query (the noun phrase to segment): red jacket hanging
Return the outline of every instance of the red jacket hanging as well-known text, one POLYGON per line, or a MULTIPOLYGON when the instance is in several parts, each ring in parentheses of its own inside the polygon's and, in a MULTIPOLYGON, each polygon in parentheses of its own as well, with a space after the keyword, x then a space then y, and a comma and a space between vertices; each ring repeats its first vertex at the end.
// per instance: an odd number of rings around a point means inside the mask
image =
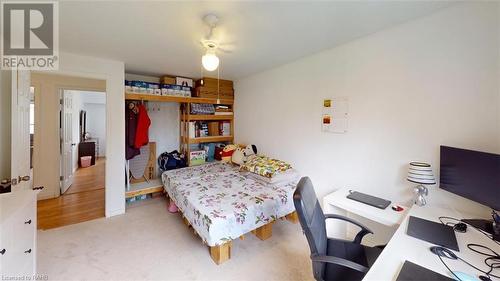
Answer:
POLYGON ((136 131, 135 142, 135 148, 139 148, 149 143, 149 139, 148 132, 151 122, 146 109, 143 104, 137 106, 139 110, 138 114, 137 127, 136 131))

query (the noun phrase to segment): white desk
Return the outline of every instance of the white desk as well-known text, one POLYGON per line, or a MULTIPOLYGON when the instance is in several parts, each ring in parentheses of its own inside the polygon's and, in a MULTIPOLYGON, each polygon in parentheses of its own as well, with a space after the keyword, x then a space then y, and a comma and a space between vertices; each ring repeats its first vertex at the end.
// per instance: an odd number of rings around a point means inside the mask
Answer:
MULTIPOLYGON (((383 225, 392 229, 392 232, 380 231, 376 228, 372 230, 377 233, 382 232, 383 236, 390 236, 395 229, 403 220, 409 208, 404 206, 405 211, 398 212, 394 211, 390 206, 383 210, 375 207, 346 198, 349 193, 349 189, 341 189, 328 195, 323 198, 323 208, 325 214, 330 214, 347 215, 347 213, 351 213, 360 216, 377 223, 383 225)), ((326 222, 328 235, 329 237, 340 238, 346 238, 347 234, 347 224, 345 222, 333 220, 327 220, 326 222)), ((386 240, 381 243, 384 244, 388 241, 386 240)), ((373 237, 368 237, 366 238, 370 239, 373 237)), ((380 242, 373 244, 379 244, 380 242)))
MULTIPOLYGON (((470 217, 466 214, 462 214, 452 210, 434 208, 429 206, 421 207, 413 206, 377 260, 367 273, 363 280, 396 280, 403 263, 407 260, 414 263, 449 277, 452 277, 451 273, 446 269, 437 256, 430 252, 429 248, 435 245, 409 236, 406 233, 409 215, 439 222, 438 216, 449 216, 457 218, 470 217)), ((471 227, 468 227, 466 233, 456 233, 460 251, 455 253, 460 257, 472 264, 484 270, 488 269, 483 262, 485 257, 473 252, 465 246, 469 243, 474 243, 483 245, 489 247, 500 254, 500 246, 487 237, 471 227)), ((460 261, 442 258, 453 271, 460 271, 477 277, 482 274, 460 261)), ((500 275, 500 270, 493 270, 493 274, 500 275)), ((498 280, 493 277, 492 280, 498 280)))
POLYGON ((347 198, 349 191, 348 189, 341 189, 324 197, 325 213, 337 213, 339 210, 334 209, 341 209, 347 212, 355 214, 379 223, 388 226, 398 226, 404 218, 408 208, 403 206, 405 210, 400 212, 394 211, 390 206, 383 210, 369 205, 352 200, 347 198))

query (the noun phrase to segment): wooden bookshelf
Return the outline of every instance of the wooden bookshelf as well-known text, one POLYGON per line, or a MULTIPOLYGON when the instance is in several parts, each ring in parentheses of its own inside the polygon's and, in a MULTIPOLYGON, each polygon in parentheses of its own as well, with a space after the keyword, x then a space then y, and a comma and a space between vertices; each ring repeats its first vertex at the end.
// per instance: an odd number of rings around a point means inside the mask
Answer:
POLYGON ((189 138, 189 144, 207 143, 214 142, 232 142, 233 140, 233 136, 209 136, 205 137, 201 137, 193 138, 189 138))
MULTIPOLYGON (((148 101, 165 102, 188 103, 197 103, 218 104, 217 99, 205 98, 190 97, 168 96, 163 96, 147 94, 125 93, 125 100, 137 100, 148 101)), ((234 104, 234 100, 225 99, 221 99, 219 104, 224 105, 230 105, 234 104)))
POLYGON ((228 120, 232 120, 234 119, 234 115, 188 115, 186 120, 184 121, 210 121, 223 120, 221 121, 228 120))
MULTIPOLYGON (((191 145, 195 144, 215 142, 215 143, 224 142, 234 142, 234 115, 196 115, 190 114, 191 105, 196 103, 203 104, 226 105, 234 109, 234 99, 223 99, 192 97, 168 96, 163 96, 148 94, 125 92, 125 99, 128 100, 142 101, 161 102, 172 102, 180 104, 180 122, 181 120, 179 135, 180 133, 180 151, 185 154, 189 165, 189 156, 191 149, 191 145), (194 138, 194 136, 189 136, 189 123, 192 121, 230 121, 230 136, 211 136, 194 138)), ((156 186, 155 187, 129 191, 128 196, 140 195, 146 193, 157 192, 160 187, 156 186)))

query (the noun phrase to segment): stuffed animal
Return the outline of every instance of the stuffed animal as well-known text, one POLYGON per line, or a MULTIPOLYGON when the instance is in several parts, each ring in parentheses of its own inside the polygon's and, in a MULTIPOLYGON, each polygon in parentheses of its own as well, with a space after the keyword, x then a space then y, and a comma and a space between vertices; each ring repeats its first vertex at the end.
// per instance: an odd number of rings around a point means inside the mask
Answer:
POLYGON ((241 165, 245 164, 248 160, 255 156, 257 152, 257 149, 255 145, 249 145, 243 148, 239 146, 234 152, 231 158, 231 160, 234 164, 241 165))
POLYGON ((237 146, 235 145, 226 145, 222 151, 220 155, 221 155, 221 161, 224 162, 231 162, 231 157, 234 152, 237 148, 237 146))
POLYGON ((232 155, 231 160, 232 163, 237 165, 241 165, 244 164, 245 161, 245 157, 243 149, 244 148, 238 147, 234 152, 232 155))
POLYGON ((246 159, 247 160, 248 160, 253 157, 257 154, 257 149, 256 145, 247 145, 243 150, 244 155, 246 159))

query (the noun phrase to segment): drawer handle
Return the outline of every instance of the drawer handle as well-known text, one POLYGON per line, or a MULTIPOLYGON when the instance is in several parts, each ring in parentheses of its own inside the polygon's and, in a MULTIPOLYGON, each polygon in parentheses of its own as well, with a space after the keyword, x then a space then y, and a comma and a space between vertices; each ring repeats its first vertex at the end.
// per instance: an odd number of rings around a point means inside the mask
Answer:
POLYGON ((36 190, 40 190, 44 189, 44 186, 40 186, 38 187, 34 187, 31 189, 36 190))
POLYGON ((1 255, 4 255, 6 251, 6 249, 2 249, 0 252, 1 255))
POLYGON ((27 254, 30 253, 31 253, 32 250, 30 249, 27 250, 23 252, 27 254))
POLYGON ((32 220, 31 222, 31 218, 30 220, 24 222, 24 224, 31 224, 32 220))

